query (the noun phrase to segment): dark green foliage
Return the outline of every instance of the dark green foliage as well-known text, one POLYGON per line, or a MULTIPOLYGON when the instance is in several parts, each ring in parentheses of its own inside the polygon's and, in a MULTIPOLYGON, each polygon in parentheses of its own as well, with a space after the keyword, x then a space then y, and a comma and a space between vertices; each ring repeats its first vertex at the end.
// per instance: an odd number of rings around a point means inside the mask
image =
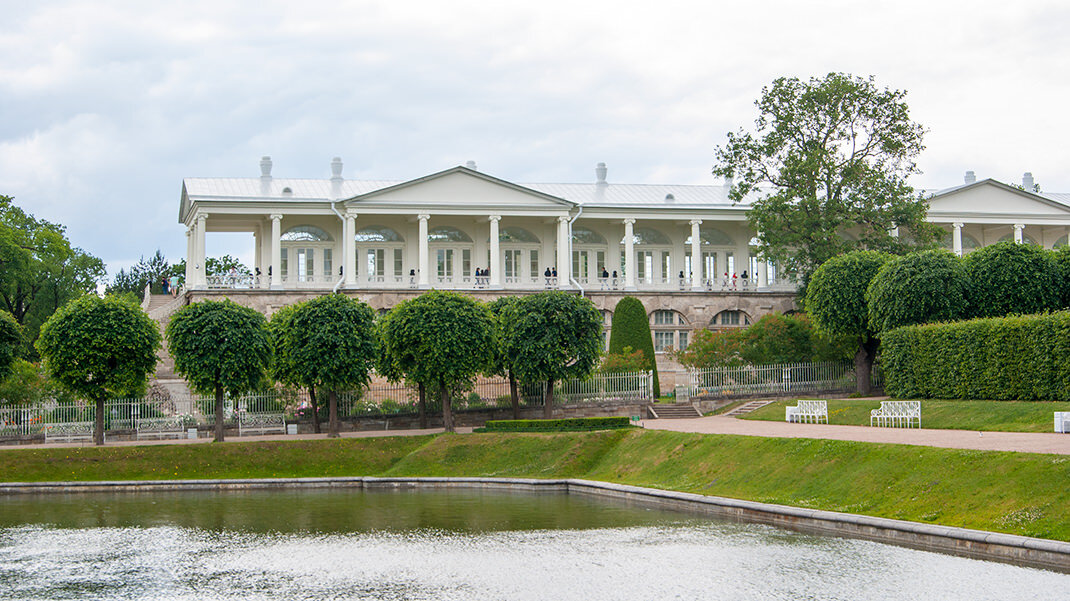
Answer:
POLYGON ((1061 285, 1061 308, 1070 308, 1070 245, 1064 245, 1054 250, 1052 256, 1057 268, 1061 285))
POLYGON ((0 381, 5 379, 12 373, 12 366, 21 348, 23 340, 22 328, 10 313, 0 310, 0 381))
POLYGON ((626 297, 620 300, 614 310, 610 334, 609 353, 614 354, 621 354, 627 346, 635 350, 642 351, 648 362, 645 369, 653 371, 653 385, 655 394, 660 394, 660 387, 651 331, 649 323, 649 317, 641 301, 633 297, 626 297))
POLYGON ((517 296, 502 296, 487 304, 495 320, 497 346, 494 350, 494 356, 491 368, 487 375, 496 375, 508 377, 510 387, 510 402, 513 410, 514 418, 519 418, 519 385, 515 364, 517 356, 510 344, 513 339, 513 332, 518 321, 522 298, 517 296))
POLYGON ((238 396, 256 389, 266 375, 272 361, 272 345, 265 317, 253 309, 241 306, 228 299, 221 301, 203 301, 186 306, 173 315, 166 331, 168 349, 174 360, 176 371, 184 376, 195 390, 202 394, 215 394, 216 410, 215 436, 217 441, 223 441, 223 395, 238 396))
POLYGON ((801 81, 796 78, 780 78, 762 90, 754 132, 729 133, 726 146, 716 149, 713 174, 736 178, 730 197, 738 203, 751 194, 759 194, 748 214, 749 226, 758 233, 760 256, 779 265, 786 273, 797 274, 804 284, 813 270, 832 257, 854 250, 869 249, 900 254, 934 244, 941 230, 925 220, 928 204, 905 181, 917 171, 915 160, 922 149, 923 126, 911 121, 904 91, 878 87, 872 79, 832 72, 825 77, 801 81), (889 232, 896 227, 911 235, 893 236, 889 232))
POLYGON ((171 276, 172 267, 167 261, 161 251, 157 249, 151 258, 140 257, 139 262, 130 267, 129 271, 120 269, 106 291, 110 294, 133 293, 142 301, 146 284, 151 284, 151 293, 160 295, 163 291, 162 280, 171 276))
POLYGON ((716 331, 705 330, 697 331, 687 349, 677 353, 677 359, 684 365, 698 369, 727 366, 818 362, 836 362, 850 360, 855 350, 854 340, 848 337, 827 335, 815 329, 806 314, 788 315, 774 313, 764 316, 750 326, 716 331))
POLYGON ((1052 314, 981 319, 962 322, 903 327, 884 333, 882 341, 882 363, 885 375, 885 391, 892 396, 906 398, 1058 400, 1070 400, 1070 313, 1061 312, 1052 314))
POLYGON ((394 375, 403 374, 405 379, 422 385, 425 389, 438 391, 443 403, 444 426, 448 432, 454 429, 449 391, 469 385, 474 377, 491 369, 496 346, 494 321, 489 309, 468 296, 450 292, 434 290, 398 304, 380 323, 380 333, 383 350, 379 363, 394 375))
POLYGON ((1005 241, 978 249, 962 258, 966 284, 967 317, 997 317, 1010 314, 1029 314, 1062 308, 1063 283, 1059 280, 1059 267, 1051 253, 1033 245, 1005 241))
POLYGON ((591 431, 624 428, 630 427, 630 417, 590 417, 588 418, 575 418, 543 420, 488 420, 482 428, 476 430, 480 432, 553 432, 576 431, 591 431))
POLYGON ((603 359, 599 371, 603 373, 625 373, 641 371, 645 371, 647 361, 645 356, 642 351, 630 349, 632 347, 625 347, 621 353, 611 353, 606 355, 603 359))
POLYGON ((277 334, 289 339, 281 346, 288 364, 286 368, 299 385, 329 392, 330 436, 338 437, 337 392, 360 389, 366 386, 370 379, 369 373, 375 363, 378 353, 374 311, 366 304, 340 294, 332 294, 315 298, 298 304, 288 319, 288 327, 277 330, 277 334))
POLYGON ((866 293, 870 329, 876 333, 903 326, 939 321, 950 321, 961 318, 965 311, 965 299, 964 292, 966 285, 961 261, 953 254, 945 250, 930 250, 891 259, 881 267, 871 282, 866 293))
POLYGON ((149 375, 155 369, 160 341, 159 327, 137 306, 113 297, 100 298, 94 295, 88 295, 69 303, 53 314, 43 326, 36 345, 52 378, 62 387, 83 398, 96 401, 96 426, 94 437, 96 444, 103 444, 103 409, 105 399, 140 395, 144 390, 149 375))

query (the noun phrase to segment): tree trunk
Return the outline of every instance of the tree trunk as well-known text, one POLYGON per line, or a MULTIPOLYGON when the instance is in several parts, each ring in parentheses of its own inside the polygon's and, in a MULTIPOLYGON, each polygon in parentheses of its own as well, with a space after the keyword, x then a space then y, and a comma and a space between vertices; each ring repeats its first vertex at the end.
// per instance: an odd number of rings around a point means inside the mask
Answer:
POLYGON ((868 340, 860 344, 855 356, 854 362, 856 378, 856 392, 863 395, 869 395, 871 392, 871 380, 870 375, 880 341, 874 338, 869 338, 868 340))
POLYGON ((544 395, 544 419, 551 419, 553 414, 553 390, 554 380, 548 378, 544 395))
POLYGON ((312 411, 312 417, 314 433, 321 433, 321 427, 318 412, 318 407, 315 390, 315 387, 309 387, 309 391, 310 403, 312 411))
POLYGON ((337 438, 340 436, 339 431, 338 410, 337 403, 337 393, 333 390, 329 390, 329 425, 328 438, 337 438))
POLYGON ((104 445, 104 422, 105 400, 104 394, 96 399, 96 405, 94 429, 93 437, 95 445, 100 446, 104 445))
POLYGON ((443 418, 444 428, 446 432, 455 432, 452 413, 451 400, 448 388, 444 382, 440 381, 440 397, 442 402, 443 412, 443 418))
POLYGON ((513 419, 520 419, 519 395, 518 388, 518 384, 513 374, 510 371, 509 379, 511 402, 513 410, 513 419))
POLYGON ((215 413, 214 436, 214 442, 224 442, 224 403, 223 390, 221 385, 217 384, 215 391, 215 413))
POLYGON ((418 383, 418 404, 419 424, 421 429, 427 429, 428 427, 427 409, 426 398, 426 386, 422 383, 418 383))

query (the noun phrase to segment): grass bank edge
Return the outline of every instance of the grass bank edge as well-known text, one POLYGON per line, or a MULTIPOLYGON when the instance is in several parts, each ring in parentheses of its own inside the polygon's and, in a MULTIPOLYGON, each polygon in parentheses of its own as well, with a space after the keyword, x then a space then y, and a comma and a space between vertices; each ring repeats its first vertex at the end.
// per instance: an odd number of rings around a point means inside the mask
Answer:
POLYGON ((575 477, 679 491, 1070 541, 1070 519, 1062 509, 1070 504, 1070 458, 1064 456, 950 449, 844 441, 768 438, 624 429, 590 433, 515 433, 193 445, 29 450, 0 454, 0 479, 7 481, 60 481, 343 476, 463 476, 557 478, 575 477))

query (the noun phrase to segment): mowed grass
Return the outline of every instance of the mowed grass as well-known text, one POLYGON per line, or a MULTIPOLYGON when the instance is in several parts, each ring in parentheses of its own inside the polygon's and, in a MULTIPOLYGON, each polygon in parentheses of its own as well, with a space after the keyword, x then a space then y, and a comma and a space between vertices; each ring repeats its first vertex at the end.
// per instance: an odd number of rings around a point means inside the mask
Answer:
POLYGON ((711 435, 645 430, 621 430, 589 433, 514 433, 274 442, 0 451, 0 481, 47 481, 338 476, 466 476, 552 478, 575 477, 805 507, 1004 532, 1070 541, 1070 456, 956 450, 840 441, 711 435))
MULTIPOLYGON (((1057 411, 1070 411, 1070 402, 963 400, 932 400, 922 399, 921 403, 922 413, 921 423, 923 428, 1018 432, 1053 432, 1053 413, 1057 411)), ((870 426, 870 410, 879 408, 880 401, 848 399, 829 399, 828 404, 830 424, 870 426)), ((786 406, 795 406, 797 400, 777 401, 741 417, 745 419, 783 421, 786 406)))

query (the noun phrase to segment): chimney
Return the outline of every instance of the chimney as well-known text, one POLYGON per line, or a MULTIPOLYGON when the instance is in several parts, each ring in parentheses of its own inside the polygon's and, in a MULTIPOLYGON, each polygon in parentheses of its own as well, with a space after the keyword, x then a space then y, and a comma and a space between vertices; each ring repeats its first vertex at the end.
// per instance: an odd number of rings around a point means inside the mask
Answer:
POLYGON ((1033 192, 1035 188, 1035 184, 1033 176, 1031 172, 1025 172, 1023 175, 1022 184, 1023 188, 1027 191, 1033 192))
POLYGON ((333 198, 339 198, 341 195, 341 188, 344 180, 342 176, 343 164, 340 157, 334 157, 331 162, 330 166, 332 175, 330 179, 331 185, 331 194, 333 198))
POLYGON ((262 156, 260 163, 261 177, 260 175, 261 193, 263 195, 267 195, 270 190, 272 179, 271 171, 272 167, 272 162, 270 156, 262 156))
POLYGON ((972 184, 976 182, 976 176, 974 170, 967 170, 964 177, 965 184, 972 184))
POLYGON ((601 185, 607 185, 607 174, 608 170, 604 162, 599 162, 596 166, 595 173, 596 171, 596 184, 601 185))
POLYGON ((733 185, 733 178, 730 176, 725 176, 723 186, 725 194, 727 195, 731 192, 733 185))
POLYGON ((473 171, 478 171, 476 162, 472 160, 468 160, 465 165, 466 168, 473 171))

